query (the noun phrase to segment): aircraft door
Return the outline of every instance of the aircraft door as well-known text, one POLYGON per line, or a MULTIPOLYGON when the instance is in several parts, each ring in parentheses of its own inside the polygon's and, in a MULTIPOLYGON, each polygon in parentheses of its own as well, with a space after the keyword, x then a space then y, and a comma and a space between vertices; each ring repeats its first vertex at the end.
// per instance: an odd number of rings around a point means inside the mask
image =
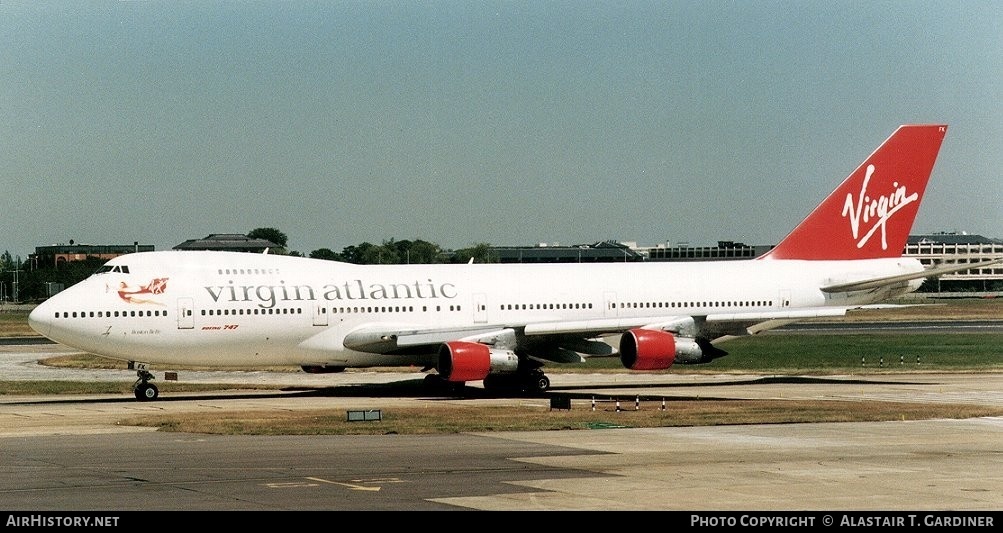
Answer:
POLYGON ((177 312, 178 314, 177 319, 178 329, 194 329, 194 304, 192 298, 178 298, 177 312))
POLYGON ((791 307, 791 291, 787 289, 783 289, 779 291, 777 306, 778 309, 783 309, 791 307))
POLYGON ((313 320, 313 326, 328 326, 328 308, 320 303, 314 305, 313 320))
POLYGON ((604 292, 604 309, 603 313, 604 317, 610 318, 617 317, 619 314, 617 307, 617 296, 615 292, 604 292))
POLYGON ((486 295, 482 293, 478 293, 473 295, 474 316, 473 319, 475 323, 487 323, 487 318, 486 295))

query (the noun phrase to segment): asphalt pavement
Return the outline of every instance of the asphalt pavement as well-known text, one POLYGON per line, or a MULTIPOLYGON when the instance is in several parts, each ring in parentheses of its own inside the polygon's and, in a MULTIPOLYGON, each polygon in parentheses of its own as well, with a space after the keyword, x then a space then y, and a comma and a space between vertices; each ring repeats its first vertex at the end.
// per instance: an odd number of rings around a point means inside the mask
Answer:
MULTIPOLYGON (((441 398, 387 393, 399 383, 421 378, 419 372, 352 372, 317 375, 300 373, 182 372, 180 380, 253 382, 298 385, 287 392, 236 391, 225 394, 183 394, 143 403, 123 394, 76 397, 0 396, 0 502, 11 511, 275 510, 672 510, 692 512, 725 511, 996 511, 1003 507, 1003 419, 993 417, 853 423, 824 423, 630 429, 627 410, 624 427, 538 432, 499 432, 444 435, 311 436, 218 436, 162 432, 118 423, 125 418, 150 413, 197 412, 209 417, 229 409, 392 409, 396 406, 547 405, 548 398, 441 398), (351 388, 375 382, 389 384, 379 396, 302 394, 310 385, 351 388)), ((579 397, 636 394, 732 399, 834 399, 867 402, 961 403, 1003 406, 1003 373, 951 374, 915 372, 802 379, 771 379, 757 374, 550 374, 555 391, 574 391, 579 397)), ((0 347, 1 379, 131 380, 129 371, 55 369, 36 364, 39 358, 71 351, 55 345, 0 347)))

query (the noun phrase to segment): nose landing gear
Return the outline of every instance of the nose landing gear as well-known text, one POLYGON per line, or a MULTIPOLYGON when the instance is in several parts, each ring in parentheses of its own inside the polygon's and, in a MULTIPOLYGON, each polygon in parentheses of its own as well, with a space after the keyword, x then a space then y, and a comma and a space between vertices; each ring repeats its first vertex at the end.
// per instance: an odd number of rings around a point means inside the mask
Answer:
POLYGON ((159 393, 157 386, 148 381, 154 379, 154 375, 146 369, 141 367, 137 371, 138 378, 133 387, 134 393, 136 398, 141 401, 150 401, 154 400, 158 397, 159 393))

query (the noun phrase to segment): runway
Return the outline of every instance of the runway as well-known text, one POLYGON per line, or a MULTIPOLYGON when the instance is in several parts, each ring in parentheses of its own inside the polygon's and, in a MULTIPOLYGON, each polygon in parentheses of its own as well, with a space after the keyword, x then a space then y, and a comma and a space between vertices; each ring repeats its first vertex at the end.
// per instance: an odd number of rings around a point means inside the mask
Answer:
MULTIPOLYGON (((1003 509, 1003 418, 858 423, 800 424, 489 433, 419 436, 216 436, 170 433, 116 424, 121 419, 143 413, 184 411, 211 414, 227 409, 379 409, 447 402, 548 402, 546 398, 490 399, 452 399, 407 397, 311 396, 294 393, 237 392, 224 395, 179 395, 156 402, 139 402, 121 395, 75 398, 0 397, 0 500, 7 511, 276 510, 496 510, 865 511, 994 511, 1003 509)), ((1003 405, 1003 374, 948 374, 916 373, 840 376, 825 379, 775 380, 756 375, 712 374, 552 374, 554 389, 599 395, 616 392, 736 398, 835 399, 869 402, 894 401, 1003 405)), ((0 349, 0 372, 49 373, 28 360, 58 348, 0 349)), ((266 376, 273 380, 342 380, 345 387, 371 380, 407 380, 411 373, 360 372, 343 374, 266 376)))

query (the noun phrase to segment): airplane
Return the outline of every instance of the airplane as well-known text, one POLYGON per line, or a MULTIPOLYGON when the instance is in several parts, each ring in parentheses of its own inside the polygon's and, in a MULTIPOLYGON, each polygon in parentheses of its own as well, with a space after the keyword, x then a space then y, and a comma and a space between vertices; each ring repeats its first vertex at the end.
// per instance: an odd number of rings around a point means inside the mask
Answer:
POLYGON ((873 306, 918 289, 925 278, 978 267, 994 262, 925 266, 902 254, 948 126, 937 124, 902 125, 775 247, 754 259, 698 262, 626 262, 622 263, 361 265, 285 255, 214 251, 145 251, 112 258, 89 277, 41 303, 29 314, 30 327, 50 340, 106 358, 128 361, 137 372, 135 398, 149 402, 159 396, 150 365, 188 365, 216 367, 294 365, 310 373, 339 372, 351 367, 421 367, 428 383, 456 393, 468 382, 481 381, 485 389, 539 394, 551 388, 543 366, 584 361, 588 357, 619 357, 625 369, 659 372, 677 364, 702 364, 728 354, 719 345, 736 336, 755 334, 806 318, 843 316, 851 309, 873 306))

